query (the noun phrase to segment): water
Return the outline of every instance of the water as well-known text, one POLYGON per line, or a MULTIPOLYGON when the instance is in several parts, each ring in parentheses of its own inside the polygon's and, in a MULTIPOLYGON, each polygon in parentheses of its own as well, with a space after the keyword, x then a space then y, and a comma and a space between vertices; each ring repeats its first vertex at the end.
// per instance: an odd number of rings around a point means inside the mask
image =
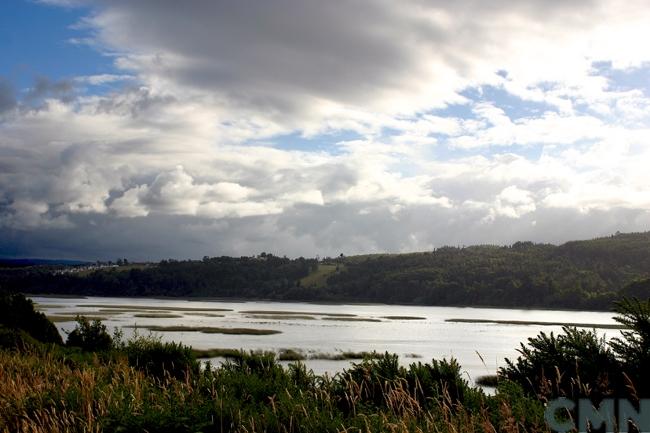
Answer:
MULTIPOLYGON (((541 332, 561 332, 561 326, 549 325, 448 322, 447 319, 478 319, 603 324, 613 324, 612 314, 603 312, 570 312, 566 311, 379 305, 327 305, 307 303, 198 301, 140 298, 63 298, 34 296, 33 299, 47 315, 84 314, 108 314, 104 322, 111 331, 116 328, 136 325, 142 328, 139 332, 146 334, 145 326, 190 326, 235 327, 279 330, 281 334, 269 335, 229 335, 194 332, 157 332, 164 341, 180 341, 197 349, 226 348, 260 350, 298 349, 307 353, 336 353, 342 351, 373 351, 396 353, 403 364, 419 361, 455 357, 470 381, 487 374, 494 374, 499 366, 504 366, 504 358, 516 358, 519 344, 541 332), (252 310, 283 312, 299 312, 312 318, 259 317, 247 312, 252 310), (327 320, 325 314, 346 314, 358 319, 370 319, 379 321, 339 321, 327 320), (172 313, 183 317, 169 318, 135 318, 135 314, 172 313), (106 307, 123 305, 124 309, 151 307, 149 311, 122 311, 115 309, 110 313, 105 313, 106 307), (385 316, 409 316, 423 318, 420 320, 389 319, 385 316), (184 310, 191 309, 225 309, 230 310, 205 312, 184 310), (223 317, 198 316, 197 314, 223 314, 223 317)), ((339 372, 350 365, 350 361, 309 360, 305 363, 318 374, 339 372)), ((55 323, 63 335, 75 328, 74 318, 70 316, 70 321, 55 323)), ((598 329, 598 333, 609 338, 620 334, 616 329, 598 329)), ((133 332, 133 328, 122 328, 127 339, 133 332)))

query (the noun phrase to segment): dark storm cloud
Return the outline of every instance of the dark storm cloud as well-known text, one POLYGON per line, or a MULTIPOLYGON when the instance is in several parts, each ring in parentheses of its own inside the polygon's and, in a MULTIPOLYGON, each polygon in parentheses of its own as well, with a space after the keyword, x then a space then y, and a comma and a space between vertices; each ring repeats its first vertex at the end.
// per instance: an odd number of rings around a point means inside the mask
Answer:
POLYGON ((16 105, 16 99, 15 90, 12 84, 4 77, 0 76, 0 114, 6 111, 13 109, 16 105))
POLYGON ((64 102, 69 102, 73 100, 74 96, 74 82, 67 80, 52 80, 46 76, 37 76, 34 81, 33 85, 25 96, 25 102, 32 105, 38 105, 46 98, 53 98, 58 99, 64 102))
POLYGON ((420 207, 410 208, 397 215, 389 215, 384 208, 378 207, 369 213, 359 214, 357 205, 344 206, 314 207, 304 206, 279 216, 237 218, 218 221, 189 217, 160 215, 122 220, 116 220, 104 215, 74 217, 75 229, 35 229, 28 232, 8 232, 0 238, 0 250, 6 256, 66 257, 92 260, 125 257, 135 260, 174 258, 200 258, 205 255, 249 255, 265 251, 283 255, 306 257, 378 252, 423 251, 446 245, 459 246, 478 244, 507 245, 524 239, 540 242, 562 243, 568 239, 586 239, 613 234, 617 231, 639 231, 648 226, 650 215, 647 211, 619 209, 581 213, 571 209, 548 209, 539 211, 517 220, 505 218, 497 220, 490 226, 477 222, 476 215, 449 210, 420 207))
MULTIPOLYGON (((107 12, 98 22, 112 25, 102 29, 107 42, 121 46, 126 42, 134 53, 162 52, 159 57, 153 57, 147 66, 157 73, 192 86, 225 89, 237 98, 245 97, 248 92, 262 89, 248 89, 250 83, 260 83, 273 92, 285 92, 297 95, 308 93, 344 100, 368 95, 374 89, 390 85, 397 65, 407 70, 414 66, 415 60, 397 44, 384 24, 399 18, 391 15, 394 11, 377 2, 324 2, 283 0, 279 2, 242 1, 238 2, 192 2, 190 7, 174 1, 106 2, 107 12), (185 61, 179 63, 165 57, 166 53, 180 55, 185 61)), ((265 96, 252 94, 252 103, 264 103, 265 96)), ((405 37, 409 28, 403 27, 405 37)))
MULTIPOLYGON (((270 2, 244 1, 198 1, 148 0, 136 1, 117 0, 96 2, 99 13, 90 21, 106 46, 122 54, 121 64, 146 76, 164 78, 171 82, 199 90, 216 92, 234 106, 256 106, 287 115, 298 112, 317 98, 355 106, 381 106, 387 110, 391 100, 416 99, 419 94, 430 92, 429 86, 439 80, 432 97, 451 98, 462 83, 454 78, 476 79, 476 74, 495 74, 498 68, 489 70, 497 55, 506 63, 509 47, 518 44, 517 38, 526 35, 523 29, 530 28, 528 35, 560 37, 566 29, 588 29, 607 14, 607 8, 595 1, 579 2, 549 2, 538 0, 522 2, 442 1, 407 0, 403 2, 348 0, 334 2, 282 0, 270 2)), ((422 108, 413 101, 411 110, 422 108)), ((428 104, 441 104, 439 99, 428 104)))

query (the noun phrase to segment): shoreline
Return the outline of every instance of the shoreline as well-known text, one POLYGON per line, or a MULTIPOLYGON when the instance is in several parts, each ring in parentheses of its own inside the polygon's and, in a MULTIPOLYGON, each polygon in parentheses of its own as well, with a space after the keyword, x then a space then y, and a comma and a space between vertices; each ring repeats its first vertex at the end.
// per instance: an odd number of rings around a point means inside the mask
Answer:
POLYGON ((594 309, 581 309, 559 308, 547 306, 513 306, 457 304, 447 305, 439 305, 403 303, 398 303, 339 301, 319 301, 297 300, 281 300, 265 298, 215 297, 171 296, 153 296, 149 297, 139 296, 110 296, 98 295, 44 294, 22 293, 27 297, 31 298, 35 297, 50 298, 75 299, 103 298, 156 300, 171 301, 206 302, 237 303, 253 303, 260 302, 284 304, 300 304, 319 305, 342 306, 346 305, 353 306, 389 306, 412 307, 468 308, 475 309, 498 309, 528 311, 586 312, 594 312, 603 313, 612 312, 612 310, 594 309))
POLYGON ((552 321, 553 322, 539 321, 515 320, 480 319, 456 318, 451 318, 449 319, 445 319, 445 322, 454 323, 465 323, 488 324, 511 325, 517 325, 530 326, 534 325, 545 326, 557 326, 583 328, 614 329, 630 329, 620 324, 608 324, 586 323, 576 323, 552 321))

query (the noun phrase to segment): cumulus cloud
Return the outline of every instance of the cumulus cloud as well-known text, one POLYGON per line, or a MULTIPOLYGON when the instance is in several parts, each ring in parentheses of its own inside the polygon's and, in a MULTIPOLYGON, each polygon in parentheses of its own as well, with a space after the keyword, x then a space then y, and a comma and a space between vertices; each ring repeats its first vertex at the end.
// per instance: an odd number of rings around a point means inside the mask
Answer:
MULTIPOLYGON (((239 217, 244 216, 272 214, 279 212, 283 209, 273 202, 255 202, 247 199, 255 192, 252 188, 242 186, 232 182, 219 182, 212 184, 197 184, 193 178, 179 165, 173 170, 158 174, 150 185, 140 185, 125 191, 123 196, 112 202, 111 207, 118 215, 130 217, 147 215, 151 212, 173 215, 196 215, 218 218, 229 216, 239 217)), ((301 202, 299 197, 294 202, 301 202)))
POLYGON ((556 83, 567 92, 587 94, 603 91, 603 79, 590 79, 593 61, 607 60, 617 67, 632 67, 650 59, 650 50, 635 43, 649 34, 646 25, 649 12, 644 2, 628 2, 624 8, 612 1, 593 1, 584 3, 529 1, 514 5, 510 2, 440 1, 410 0, 399 4, 382 1, 347 1, 336 3, 285 0, 271 4, 252 2, 195 2, 189 8, 174 1, 97 2, 98 12, 86 22, 95 29, 102 44, 119 53, 118 64, 126 70, 134 71, 151 83, 166 88, 182 88, 186 91, 206 92, 235 108, 265 110, 267 117, 300 127, 295 122, 314 116, 317 121, 342 114, 350 107, 384 113, 412 113, 464 99, 457 94, 469 83, 503 83, 499 70, 508 71, 508 85, 536 98, 562 100, 553 92, 539 92, 539 83, 556 83))
POLYGON ((449 141, 451 145, 463 148, 494 147, 518 145, 525 146, 543 144, 564 145, 573 144, 581 140, 586 140, 601 137, 606 133, 607 126, 599 119, 591 116, 581 115, 563 115, 556 112, 546 112, 536 117, 511 120, 502 109, 490 103, 478 103, 473 109, 479 119, 485 121, 468 130, 468 134, 455 137, 449 141))
POLYGON ((49 229, 54 228, 71 228, 72 226, 66 215, 52 215, 50 206, 44 202, 40 202, 24 200, 13 200, 10 205, 0 205, 0 227, 7 229, 26 229, 45 228, 49 229))
POLYGON ((650 47, 637 43, 649 35, 650 9, 641 1, 626 2, 625 8, 610 0, 579 2, 495 2, 414 0, 325 2, 285 0, 273 3, 196 1, 189 4, 156 0, 129 1, 47 0, 49 4, 67 7, 82 5, 92 10, 77 27, 88 30, 92 46, 115 59, 115 71, 57 81, 42 76, 18 98, 9 83, 0 80, 0 245, 9 254, 152 258, 252 253, 273 249, 281 254, 302 255, 422 250, 446 244, 505 243, 521 239, 556 241, 650 227, 648 86, 638 81, 620 82, 611 72, 649 71, 650 47), (120 83, 103 92, 86 90, 120 83), (612 75, 598 67, 604 61, 612 75))

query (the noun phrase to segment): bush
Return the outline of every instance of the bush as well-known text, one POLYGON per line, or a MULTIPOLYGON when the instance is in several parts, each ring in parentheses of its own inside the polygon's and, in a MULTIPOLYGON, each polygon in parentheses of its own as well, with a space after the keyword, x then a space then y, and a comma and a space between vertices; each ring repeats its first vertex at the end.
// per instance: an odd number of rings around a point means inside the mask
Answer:
POLYGON ((525 392, 521 385, 509 380, 499 380, 496 395, 492 398, 486 399, 487 408, 493 424, 499 427, 496 431, 522 431, 537 432, 548 431, 544 418, 545 405, 538 399, 525 392), (523 429, 512 429, 513 421, 523 427, 523 429))
MULTIPOLYGON (((473 408, 480 403, 482 394, 479 390, 472 393, 467 381, 462 378, 460 366, 455 359, 447 360, 433 360, 429 363, 413 363, 407 368, 399 366, 398 355, 386 353, 382 355, 373 352, 361 362, 344 371, 339 382, 338 394, 342 396, 353 395, 361 402, 377 408, 388 408, 393 404, 391 396, 401 395, 411 402, 416 403, 420 407, 430 407, 434 402, 445 401, 453 405, 457 403, 468 404, 473 408)), ((350 398, 341 398, 342 406, 345 411, 352 409, 349 405, 350 398)))
POLYGON ((140 336, 136 333, 134 337, 124 344, 120 344, 119 350, 127 356, 130 365, 148 374, 160 378, 164 378, 167 374, 178 379, 184 379, 190 374, 199 372, 199 364, 191 348, 179 343, 169 342, 162 342, 160 338, 152 335, 146 336, 140 336))
POLYGON ((62 338, 53 323, 49 321, 45 315, 35 310, 33 302, 23 295, 18 293, 12 294, 0 292, 0 324, 10 329, 19 330, 23 330, 34 339, 43 343, 63 344, 62 338))
POLYGON ((612 384, 622 383, 620 364, 604 339, 598 337, 595 331, 579 330, 574 327, 564 327, 562 334, 556 336, 542 332, 536 337, 528 339, 528 345, 522 344, 518 351, 521 355, 514 362, 506 358, 506 367, 499 369, 499 375, 518 383, 526 390, 543 399, 549 399, 561 396, 570 398, 585 397, 599 398, 612 393, 612 384))
POLYGON ((442 397, 450 398, 453 403, 460 402, 464 402, 469 387, 467 381, 461 377, 461 367, 454 358, 448 361, 446 359, 438 360, 433 359, 431 363, 423 364, 420 362, 411 364, 406 374, 406 378, 409 384, 410 388, 419 390, 419 398, 424 402, 442 397))
POLYGON ((113 347, 113 339, 109 334, 105 325, 99 320, 95 320, 91 322, 86 318, 82 316, 76 316, 77 325, 73 331, 68 334, 66 345, 70 347, 77 347, 89 352, 102 352, 111 350, 113 347))
POLYGON ((522 344, 516 361, 506 360, 506 367, 500 369, 500 375, 521 385, 527 392, 545 399, 563 396, 571 398, 588 397, 596 401, 607 396, 636 399, 650 396, 650 374, 647 367, 650 363, 650 300, 625 299, 615 304, 616 320, 625 327, 620 337, 614 338, 608 343, 602 338, 598 338, 595 331, 580 330, 570 327, 563 328, 564 332, 556 337, 552 334, 548 335, 542 332, 536 337, 528 339, 528 346, 522 344))
MULTIPOLYGON (((385 406, 386 402, 385 397, 389 388, 401 385, 405 372, 403 368, 399 366, 398 359, 398 355, 386 353, 378 357, 374 354, 365 358, 359 363, 353 363, 351 368, 346 370, 342 374, 343 379, 341 382, 342 388, 338 391, 343 395, 352 395, 355 397, 347 400, 353 401, 358 398, 362 402, 366 404, 370 404, 377 408, 385 406)), ((343 408, 347 410, 351 408, 348 408, 346 403, 343 408)))
POLYGON ((625 299, 615 305, 615 309, 618 314, 615 320, 630 329, 621 332, 621 337, 613 339, 610 344, 622 363, 622 367, 635 389, 635 394, 639 397, 650 397, 650 374, 647 369, 650 364, 650 299, 643 301, 634 298, 632 299, 625 299))

